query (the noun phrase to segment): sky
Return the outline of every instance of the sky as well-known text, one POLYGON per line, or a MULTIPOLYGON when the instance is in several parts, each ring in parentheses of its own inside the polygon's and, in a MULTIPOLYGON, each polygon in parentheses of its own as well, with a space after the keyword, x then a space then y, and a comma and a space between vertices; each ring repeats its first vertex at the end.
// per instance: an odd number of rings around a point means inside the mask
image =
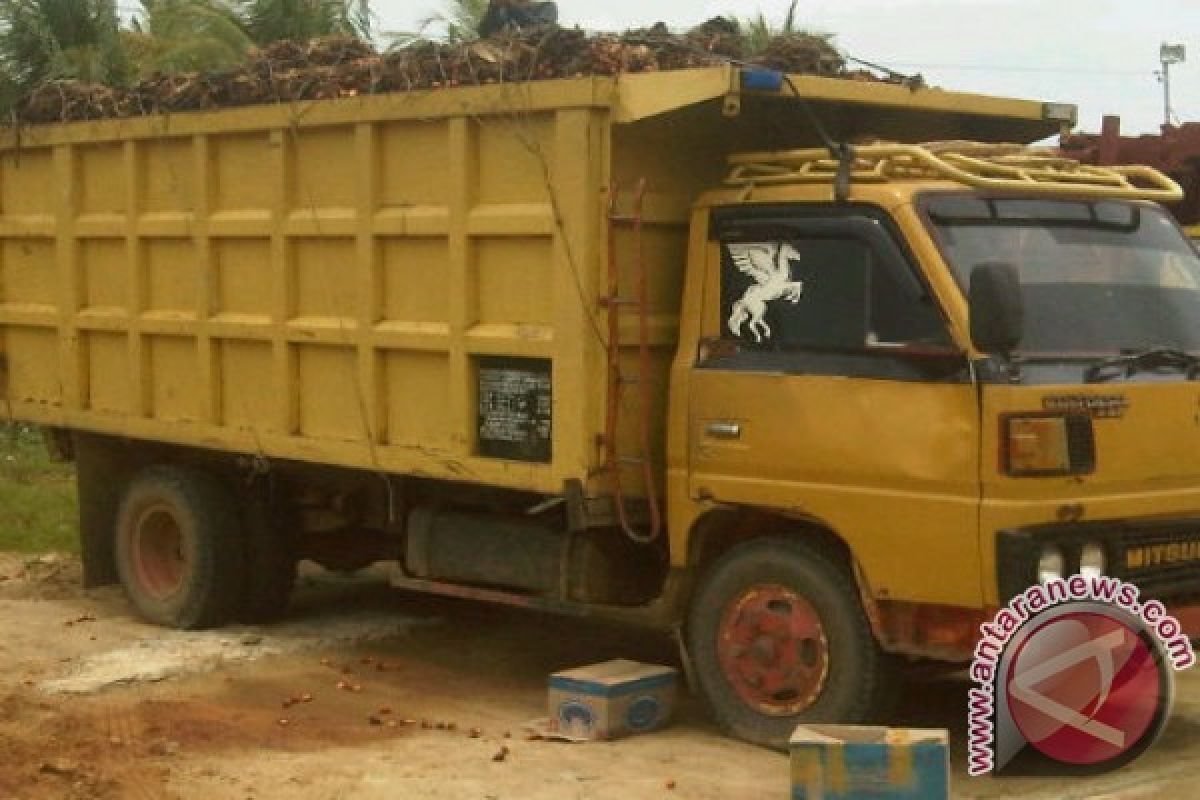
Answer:
MULTIPOLYGON (((801 0, 799 16, 803 28, 836 35, 835 42, 844 53, 901 71, 922 73, 930 84, 948 89, 1078 104, 1081 130, 1097 131, 1104 114, 1120 114, 1125 133, 1154 133, 1164 121, 1163 87, 1156 77, 1161 43, 1185 44, 1189 61, 1171 68, 1172 106, 1178 121, 1200 121, 1200 3, 1196 0, 866 0, 801 0)), ((601 2, 559 0, 561 23, 591 30, 621 30, 662 21, 682 30, 719 14, 753 15, 760 9, 771 19, 783 20, 789 0, 742 2, 735 0, 605 0, 601 2)), ((419 21, 443 7, 441 0, 371 0, 381 30, 415 30, 419 21)))

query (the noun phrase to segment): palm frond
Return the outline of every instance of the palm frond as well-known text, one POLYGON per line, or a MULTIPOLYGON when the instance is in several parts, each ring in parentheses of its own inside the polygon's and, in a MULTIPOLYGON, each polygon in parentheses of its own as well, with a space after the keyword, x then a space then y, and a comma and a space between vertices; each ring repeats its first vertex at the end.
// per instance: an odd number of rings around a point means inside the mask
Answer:
POLYGON ((785 18, 785 20, 780 32, 784 34, 790 34, 796 32, 796 14, 799 0, 792 0, 785 18))
POLYGON ((302 40, 331 35, 346 35, 364 39, 371 38, 372 20, 368 0, 234 0, 235 8, 244 27, 254 42, 261 45, 285 39, 302 40))
POLYGON ((16 86, 26 89, 44 80, 60 78, 75 78, 90 82, 121 84, 129 77, 129 68, 123 47, 115 0, 0 0, 0 67, 16 86))
POLYGON ((140 73, 220 69, 233 66, 243 59, 252 42, 231 8, 221 0, 142 0, 141 14, 132 21, 133 30, 126 33, 126 44, 140 73))

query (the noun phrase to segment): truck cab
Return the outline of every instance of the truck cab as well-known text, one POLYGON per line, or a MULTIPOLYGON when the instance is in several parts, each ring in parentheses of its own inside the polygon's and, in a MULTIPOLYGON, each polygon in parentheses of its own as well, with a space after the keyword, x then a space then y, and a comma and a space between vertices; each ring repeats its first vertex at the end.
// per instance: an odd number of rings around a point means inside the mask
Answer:
POLYGON ((982 622, 1016 594, 1050 577, 1094 573, 1124 578, 1172 607, 1188 606, 1200 583, 1200 259, 1157 200, 1170 200, 1178 190, 1160 175, 1109 172, 1100 186, 1092 174, 1032 150, 957 143, 916 148, 868 145, 857 153, 848 191, 832 198, 837 166, 825 150, 734 157, 729 188, 707 194, 695 210, 682 343, 672 378, 681 420, 671 452, 673 513, 689 518, 672 526, 705 537, 677 549, 728 547, 701 583, 690 617, 692 649, 722 670, 700 680, 725 724, 777 740, 795 720, 834 706, 834 718, 872 716, 858 703, 887 693, 887 657, 968 661, 982 622), (829 607, 837 596, 854 610, 849 619, 829 607))

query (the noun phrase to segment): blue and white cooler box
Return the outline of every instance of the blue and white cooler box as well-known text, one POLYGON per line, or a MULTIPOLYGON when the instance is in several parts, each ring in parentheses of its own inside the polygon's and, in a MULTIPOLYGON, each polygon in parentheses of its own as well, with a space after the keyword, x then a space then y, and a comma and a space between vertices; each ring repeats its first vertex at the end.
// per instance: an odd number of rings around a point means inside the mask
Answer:
POLYGON ((672 668, 619 659, 599 664, 560 672, 550 675, 548 698, 550 720, 562 734, 575 738, 605 740, 658 729, 669 721, 675 704, 678 672, 672 668))
POLYGON ((827 725, 802 725, 796 729, 790 742, 793 800, 946 800, 950 797, 949 778, 948 731, 942 730, 885 728, 881 727, 827 725))

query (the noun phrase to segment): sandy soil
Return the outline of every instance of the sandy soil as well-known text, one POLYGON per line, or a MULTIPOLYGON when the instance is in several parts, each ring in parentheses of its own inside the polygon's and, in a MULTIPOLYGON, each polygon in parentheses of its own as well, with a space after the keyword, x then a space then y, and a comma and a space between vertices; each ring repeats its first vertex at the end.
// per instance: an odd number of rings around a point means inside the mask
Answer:
MULTIPOLYGON (((677 658, 666 637, 526 612, 392 592, 372 577, 355 580, 316 576, 305 579, 291 619, 281 626, 186 634, 149 627, 134 619, 118 590, 78 590, 78 566, 69 559, 0 556, 0 799, 115 798, 313 799, 354 798, 600 799, 691 798, 787 798, 787 757, 724 738, 712 727, 698 703, 685 696, 671 729, 609 744, 569 744, 527 740, 521 724, 543 713, 545 677, 551 671, 621 656, 670 664, 677 658)), ((1121 773, 1087 781, 973 780, 962 774, 961 752, 955 752, 955 792, 961 797, 1188 797, 1200 759, 1200 675, 1182 675, 1174 718, 1164 738, 1149 754, 1121 773)), ((966 687, 957 681, 910 682, 900 715, 907 725, 951 728, 953 739, 961 743, 966 687)))

